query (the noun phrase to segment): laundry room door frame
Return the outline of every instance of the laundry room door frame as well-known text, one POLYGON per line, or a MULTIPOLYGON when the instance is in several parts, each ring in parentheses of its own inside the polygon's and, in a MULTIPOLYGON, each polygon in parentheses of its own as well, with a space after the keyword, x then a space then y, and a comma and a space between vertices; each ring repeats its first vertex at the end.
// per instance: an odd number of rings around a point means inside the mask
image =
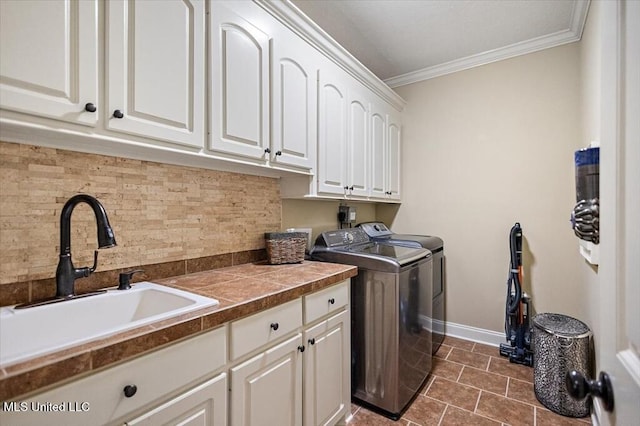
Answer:
POLYGON ((597 359, 598 371, 606 371, 611 377, 615 399, 613 412, 606 412, 600 398, 595 398, 592 418, 594 425, 622 425, 637 424, 640 412, 640 309, 640 225, 637 221, 640 216, 640 129, 640 30, 640 1, 601 1, 602 13, 601 30, 601 162, 600 166, 601 224, 601 260, 598 272, 600 309, 597 359))

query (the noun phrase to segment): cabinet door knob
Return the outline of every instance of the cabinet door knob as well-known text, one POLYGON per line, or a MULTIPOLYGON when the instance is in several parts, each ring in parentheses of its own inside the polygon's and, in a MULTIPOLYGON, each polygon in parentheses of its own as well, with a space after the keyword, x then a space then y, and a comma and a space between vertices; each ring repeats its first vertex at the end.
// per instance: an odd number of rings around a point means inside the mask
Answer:
POLYGON ((308 340, 308 342, 310 345, 314 345, 315 343, 315 338, 312 338, 308 340))
POLYGON ((123 390, 125 397, 129 398, 135 395, 137 391, 137 386, 135 385, 126 385, 123 390))
POLYGON ((298 346, 298 348, 299 352, 303 353, 305 350, 305 346, 303 345, 302 345, 298 346))
POLYGON ((275 331, 277 331, 279 327, 279 324, 276 322, 270 324, 270 328, 275 331))
POLYGON ((354 190, 354 186, 353 185, 349 187, 349 190, 352 191, 354 190))
POLYGON ((113 112, 113 116, 116 118, 120 119, 124 117, 124 115, 122 111, 118 109, 117 109, 113 112))
POLYGON ((329 300, 328 298, 328 303, 332 305, 335 304, 335 300, 334 298, 330 298, 329 300))
POLYGON ((283 153, 279 150, 275 152, 276 157, 277 156, 281 156, 282 154, 283 153))
POLYGON ((86 104, 85 105, 85 111, 93 113, 94 111, 95 113, 97 109, 96 106, 92 103, 88 103, 86 104))
POLYGON ((266 148, 265 147, 264 152, 268 154, 272 152, 271 151, 270 148, 266 148))
POLYGON ((614 408, 614 397, 613 390, 610 378, 606 372, 600 372, 598 380, 592 380, 588 379, 580 372, 573 370, 566 374, 565 380, 565 384, 568 392, 571 397, 578 400, 583 400, 589 393, 593 397, 598 397, 602 399, 603 405, 606 411, 612 412, 614 408))

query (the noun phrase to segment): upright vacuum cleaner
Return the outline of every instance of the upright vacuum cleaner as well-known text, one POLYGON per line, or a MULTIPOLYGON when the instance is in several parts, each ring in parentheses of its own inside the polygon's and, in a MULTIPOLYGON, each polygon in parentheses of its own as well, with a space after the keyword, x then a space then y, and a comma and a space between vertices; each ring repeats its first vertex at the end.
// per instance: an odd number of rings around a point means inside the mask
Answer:
POLYGON ((531 348, 531 332, 529 315, 530 297, 522 291, 521 285, 523 276, 522 259, 522 230, 520 224, 516 222, 510 231, 510 266, 507 284, 505 323, 505 333, 508 344, 500 344, 500 354, 509 358, 510 362, 531 366, 533 362, 533 352, 531 348))

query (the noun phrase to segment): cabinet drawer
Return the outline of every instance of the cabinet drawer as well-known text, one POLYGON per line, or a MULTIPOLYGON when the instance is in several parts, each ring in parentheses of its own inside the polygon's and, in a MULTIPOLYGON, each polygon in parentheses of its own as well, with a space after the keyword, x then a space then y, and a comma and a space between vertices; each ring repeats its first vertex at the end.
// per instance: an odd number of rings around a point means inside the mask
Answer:
POLYGON ((349 289, 350 281, 346 280, 341 283, 315 293, 308 295, 304 297, 305 308, 304 315, 304 323, 308 324, 320 318, 349 304, 349 289))
POLYGON ((163 424, 172 425, 197 424, 215 426, 222 426, 227 424, 227 377, 226 373, 222 373, 217 376, 205 382, 135 419, 126 422, 125 426, 151 426, 163 424))
POLYGON ((240 320, 231 323, 230 336, 230 358, 233 360, 262 346, 268 343, 276 340, 301 327, 302 323, 302 303, 300 298, 276 307, 240 320))
POLYGON ((168 395, 182 387, 206 375, 223 366, 226 362, 226 333, 223 327, 90 376, 20 401, 27 408, 24 410, 0 411, 0 423, 26 425, 63 424, 67 426, 101 425, 109 423, 168 395), (131 397, 124 396, 124 387, 134 385, 138 389, 131 397), (58 410, 45 410, 52 404, 58 406, 58 410), (42 407, 40 411, 35 411, 34 407, 42 407))

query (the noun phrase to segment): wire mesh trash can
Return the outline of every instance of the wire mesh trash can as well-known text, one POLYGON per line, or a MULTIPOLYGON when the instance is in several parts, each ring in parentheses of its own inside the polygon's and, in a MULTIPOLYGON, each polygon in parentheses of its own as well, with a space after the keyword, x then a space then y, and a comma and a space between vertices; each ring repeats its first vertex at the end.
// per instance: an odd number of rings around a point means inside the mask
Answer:
POLYGON ((579 320, 562 314, 546 313, 536 314, 533 320, 534 328, 532 333, 534 353, 534 389, 537 399, 550 410, 562 415, 572 417, 583 417, 589 415, 589 397, 579 401, 571 397, 566 389, 565 378, 568 371, 575 370, 591 376, 591 364, 590 349, 592 333, 588 326, 579 320))

